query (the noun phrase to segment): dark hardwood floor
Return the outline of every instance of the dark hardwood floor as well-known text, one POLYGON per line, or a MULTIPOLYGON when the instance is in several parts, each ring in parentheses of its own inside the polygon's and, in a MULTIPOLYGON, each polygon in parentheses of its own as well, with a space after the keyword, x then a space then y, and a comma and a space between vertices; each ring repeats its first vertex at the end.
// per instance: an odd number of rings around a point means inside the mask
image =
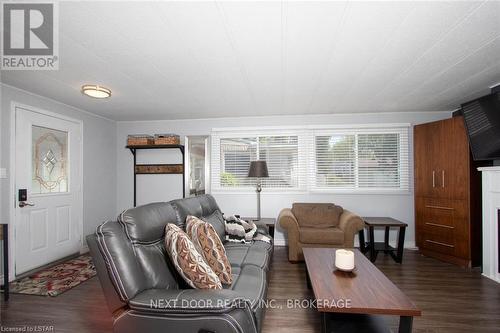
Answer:
MULTIPOLYGON (((500 332, 500 285, 481 276, 478 271, 469 271, 425 257, 414 251, 405 251, 402 265, 396 264, 390 257, 379 254, 376 264, 391 280, 411 298, 422 311, 422 316, 414 320, 414 332, 458 333, 463 332, 500 332)), ((112 332, 112 323, 97 278, 94 278, 55 298, 13 294, 8 304, 1 302, 0 321, 4 331, 6 327, 45 325, 54 327, 54 332, 93 332, 112 332)), ((304 264, 289 264, 285 247, 277 247, 275 253, 271 274, 268 298, 277 300, 274 304, 286 304, 286 299, 312 299, 312 293, 306 288, 304 264)), ((314 310, 298 309, 288 309, 285 305, 283 309, 267 309, 263 333, 279 332, 298 333, 319 332, 319 315, 314 310)), ((393 330, 397 332, 397 318, 384 317, 393 330)))

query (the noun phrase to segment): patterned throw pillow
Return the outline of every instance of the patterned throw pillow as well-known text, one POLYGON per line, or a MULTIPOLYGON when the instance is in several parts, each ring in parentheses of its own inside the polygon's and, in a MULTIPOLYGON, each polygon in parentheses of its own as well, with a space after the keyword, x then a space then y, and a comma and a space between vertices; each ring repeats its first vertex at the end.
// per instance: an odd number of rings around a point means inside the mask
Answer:
POLYGON ((232 284, 231 266, 226 254, 223 244, 216 231, 212 225, 194 216, 188 216, 186 220, 186 232, 193 242, 195 247, 203 256, 208 264, 218 277, 223 284, 232 284))
POLYGON ((166 250, 170 257, 172 262, 183 279, 192 287, 196 289, 222 289, 221 282, 209 265, 205 262, 203 256, 198 252, 186 233, 174 224, 169 223, 166 227, 165 231, 165 240, 166 250))

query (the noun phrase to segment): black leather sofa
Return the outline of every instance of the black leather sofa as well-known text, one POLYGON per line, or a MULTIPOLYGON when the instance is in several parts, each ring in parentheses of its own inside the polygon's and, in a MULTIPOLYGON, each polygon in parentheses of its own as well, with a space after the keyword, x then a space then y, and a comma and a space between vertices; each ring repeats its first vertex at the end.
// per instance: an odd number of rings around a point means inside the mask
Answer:
MULTIPOLYGON (((113 317, 114 332, 124 333, 141 332, 203 333, 214 332, 256 333, 261 331, 264 313, 263 302, 267 298, 268 272, 273 252, 273 245, 260 241, 247 244, 225 242, 224 246, 232 267, 233 283, 222 290, 200 290, 190 289, 172 266, 164 246, 164 230, 167 223, 174 223, 183 228, 188 214, 203 218, 212 224, 218 233, 224 234, 222 214, 214 198, 210 195, 176 200, 164 203, 153 203, 126 210, 118 217, 117 221, 108 221, 97 227, 95 234, 86 237, 108 305, 113 317)), ((258 232, 266 232, 260 228, 258 232)))

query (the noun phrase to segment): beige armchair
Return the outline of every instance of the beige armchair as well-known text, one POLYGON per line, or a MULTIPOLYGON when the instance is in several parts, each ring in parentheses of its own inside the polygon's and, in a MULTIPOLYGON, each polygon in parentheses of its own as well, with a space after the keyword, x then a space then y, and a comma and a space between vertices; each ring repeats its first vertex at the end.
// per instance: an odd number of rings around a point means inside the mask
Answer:
POLYGON ((354 247, 354 235, 364 227, 364 222, 360 217, 353 213, 333 204, 323 203, 294 203, 291 209, 287 207, 281 211, 278 218, 278 224, 288 232, 289 261, 296 262, 304 260, 302 247, 354 247))

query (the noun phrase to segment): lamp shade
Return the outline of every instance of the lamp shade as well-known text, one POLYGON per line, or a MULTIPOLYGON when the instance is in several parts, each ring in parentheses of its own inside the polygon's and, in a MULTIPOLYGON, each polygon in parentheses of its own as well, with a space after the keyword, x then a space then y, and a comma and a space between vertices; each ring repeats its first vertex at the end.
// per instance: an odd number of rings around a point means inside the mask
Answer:
POLYGON ((269 177, 266 161, 260 160, 256 160, 258 161, 252 161, 249 168, 248 177, 257 177, 262 178, 269 177))

